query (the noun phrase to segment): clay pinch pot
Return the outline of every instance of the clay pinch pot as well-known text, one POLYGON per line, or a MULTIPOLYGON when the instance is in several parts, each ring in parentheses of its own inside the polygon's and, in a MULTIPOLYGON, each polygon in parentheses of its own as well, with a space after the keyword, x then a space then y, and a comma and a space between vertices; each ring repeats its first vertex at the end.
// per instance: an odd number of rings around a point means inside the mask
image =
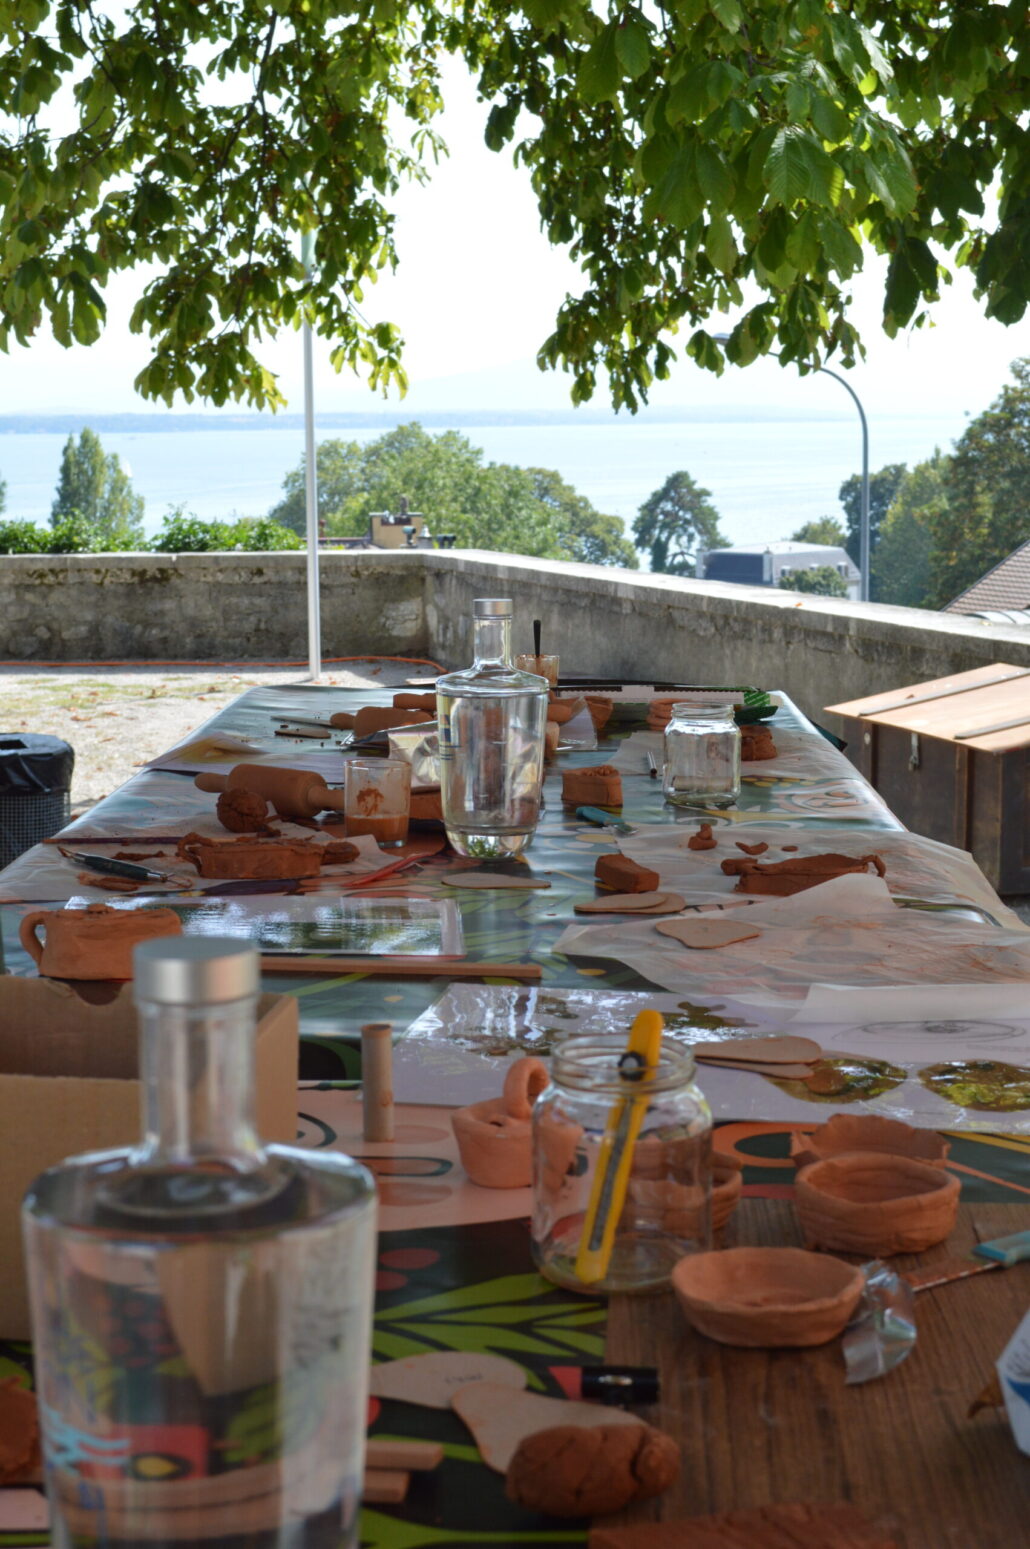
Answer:
MULTIPOLYGON (((666 1175, 664 1163, 670 1159, 668 1144, 644 1139, 636 1145, 628 1194, 638 1212, 655 1219, 660 1230, 689 1239, 699 1239, 701 1232, 703 1203, 698 1185, 681 1182, 666 1175)), ((736 1156, 713 1150, 711 1156, 712 1184, 710 1198, 710 1227, 713 1235, 722 1231, 738 1205, 742 1192, 742 1163, 736 1156)), ((681 1172, 688 1177, 692 1167, 685 1157, 681 1172)), ((686 1142, 687 1150, 694 1143, 686 1142)))
POLYGON ((515 1062, 507 1072, 502 1097, 470 1105, 454 1111, 451 1121, 463 1167, 471 1181, 480 1186, 494 1188, 527 1188, 532 1180, 532 1105, 549 1081, 548 1071, 542 1060, 526 1057, 515 1062))
POLYGON ((936 1131, 915 1128, 900 1121, 877 1115, 857 1115, 837 1114, 809 1134, 797 1130, 790 1134, 790 1155, 798 1169, 825 1158, 848 1152, 869 1152, 911 1157, 940 1168, 944 1168, 951 1144, 936 1131))
POLYGON ((795 1184, 795 1203, 806 1244, 876 1257, 905 1253, 918 1253, 944 1240, 956 1225, 960 1188, 958 1177, 930 1163, 911 1157, 867 1151, 843 1153, 813 1163, 799 1171, 795 1184))
POLYGON ((842 1331, 857 1305, 866 1283, 861 1268, 831 1257, 794 1248, 740 1247, 690 1255, 678 1261, 672 1272, 672 1285, 688 1323, 719 1343, 753 1348, 772 1347, 807 1347, 826 1343, 842 1331))
POLYGON ((173 910, 166 908, 131 910, 113 909, 104 904, 93 904, 84 909, 40 910, 26 915, 20 923, 19 936, 22 945, 34 960, 41 976, 77 980, 133 979, 133 949, 138 943, 156 938, 182 934, 181 920, 173 910), (45 932, 45 939, 40 941, 39 928, 45 932))

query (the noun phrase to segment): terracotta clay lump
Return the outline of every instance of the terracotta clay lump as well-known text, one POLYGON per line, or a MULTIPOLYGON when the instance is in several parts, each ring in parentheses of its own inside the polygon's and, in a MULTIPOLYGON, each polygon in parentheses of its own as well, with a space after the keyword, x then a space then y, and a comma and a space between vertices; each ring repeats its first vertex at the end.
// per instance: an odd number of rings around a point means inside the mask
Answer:
POLYGON ((650 1426, 617 1424, 592 1427, 558 1426, 523 1438, 509 1464, 506 1477, 507 1497, 530 1510, 561 1517, 582 1517, 611 1514, 635 1501, 655 1497, 668 1489, 678 1476, 680 1464, 679 1448, 673 1438, 650 1426))
POLYGON ((841 876, 873 870, 882 878, 885 874, 885 867, 880 855, 872 854, 856 857, 832 853, 810 856, 800 856, 779 862, 765 863, 747 857, 729 858, 721 863, 722 872, 739 876, 735 891, 750 894, 788 896, 841 876))
POLYGON ((749 1347, 806 1347, 826 1343, 841 1332, 856 1307, 865 1283, 861 1268, 831 1257, 794 1248, 740 1247, 690 1255, 678 1261, 672 1272, 672 1286, 687 1321, 708 1337, 729 1345, 749 1347))
POLYGON ((515 1062, 507 1072, 502 1096, 456 1110, 450 1118, 463 1167, 472 1182, 482 1187, 499 1188, 527 1188, 532 1180, 532 1105, 549 1082, 548 1070, 542 1061, 533 1057, 525 1057, 515 1062))
POLYGON ((621 854, 599 856, 595 864, 595 880, 619 893, 638 893, 657 891, 660 885, 660 878, 657 872, 641 865, 621 854))
POLYGON ((178 845, 178 854, 196 866, 200 876, 211 879, 232 880, 283 880, 317 876, 320 871, 322 860, 322 845, 308 841, 272 839, 245 838, 230 842, 211 840, 196 834, 188 834, 178 845))
POLYGON ((45 910, 31 912, 22 919, 19 929, 20 942, 35 962, 42 977, 89 980, 133 979, 132 953, 138 942, 182 934, 180 917, 169 908, 117 910, 103 904, 95 904, 83 909, 45 910), (45 939, 40 941, 39 930, 44 931, 45 939))
POLYGON ((798 1173, 795 1186, 795 1202, 805 1242, 814 1246, 874 1256, 888 1256, 904 1252, 917 1253, 947 1238, 956 1223, 960 1190, 959 1179, 941 1168, 915 1158, 874 1152, 844 1153, 810 1164, 798 1173))
POLYGON ((562 781, 562 804, 573 806, 593 805, 602 807, 621 806, 623 801, 623 789, 620 771, 611 765, 603 765, 588 768, 572 769, 564 771, 562 781))

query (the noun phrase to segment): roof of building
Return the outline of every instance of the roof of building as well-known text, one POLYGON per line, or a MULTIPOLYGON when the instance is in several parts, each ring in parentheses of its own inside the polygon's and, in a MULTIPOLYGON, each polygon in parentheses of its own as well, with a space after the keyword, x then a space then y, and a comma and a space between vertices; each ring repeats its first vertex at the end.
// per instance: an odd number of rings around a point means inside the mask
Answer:
POLYGON ((1030 540, 1027 540, 965 591, 948 603, 942 611, 964 614, 982 613, 986 611, 1011 612, 1030 608, 1030 540))
POLYGON ((793 540, 782 540, 755 544, 736 545, 709 551, 721 553, 762 554, 769 552, 775 555, 787 555, 796 553, 821 552, 838 555, 844 551, 837 545, 823 545, 793 540))

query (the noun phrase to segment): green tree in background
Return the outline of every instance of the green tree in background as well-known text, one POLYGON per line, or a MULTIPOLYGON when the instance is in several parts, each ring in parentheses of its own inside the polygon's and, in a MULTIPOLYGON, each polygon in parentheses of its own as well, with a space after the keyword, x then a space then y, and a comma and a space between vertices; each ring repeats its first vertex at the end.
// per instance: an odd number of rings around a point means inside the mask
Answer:
POLYGON ((809 521, 791 535, 791 542, 844 547, 846 539, 845 529, 835 517, 823 516, 817 520, 809 521))
POLYGON ((1005 385, 990 407, 969 424, 949 457, 943 479, 946 502, 932 512, 930 519, 932 538, 929 597, 931 606, 942 608, 1030 537, 1030 359, 1022 358, 1012 364, 1013 381, 1005 385))
MULTIPOLYGON (((318 510, 329 535, 363 536, 373 512, 396 512, 403 497, 413 512, 422 512, 432 533, 453 533, 459 546, 610 565, 633 566, 637 560, 617 518, 603 515, 552 471, 483 463, 483 453, 455 430, 432 436, 416 423, 402 425, 367 443, 324 440, 317 446, 318 510)), ((305 532, 305 471, 303 461, 284 478, 284 496, 268 515, 299 534, 305 532)))
POLYGON ((87 427, 82 430, 77 441, 70 435, 63 450, 56 492, 51 510, 50 525, 56 529, 61 522, 77 517, 94 529, 98 539, 110 541, 112 547, 125 549, 135 543, 142 547, 142 521, 145 507, 144 498, 133 491, 130 478, 123 468, 117 455, 105 453, 98 435, 87 427))
MULTIPOLYGON (((872 561, 879 539, 880 528, 892 501, 907 471, 906 464, 889 464, 870 474, 869 489, 870 556, 872 561)), ((844 481, 839 489, 839 500, 845 511, 847 526, 846 550, 855 565, 860 565, 861 545, 861 502, 862 478, 857 473, 844 481)))
POLYGON ((848 597, 848 586, 846 580, 833 566, 827 565, 798 570, 781 578, 778 584, 781 589, 792 591, 836 597, 848 597))
POLYGON ((694 577, 699 553, 727 546, 728 540, 720 533, 718 513, 710 501, 710 491, 699 487, 687 471, 679 471, 670 475, 660 489, 652 493, 640 508, 633 524, 634 541, 639 550, 649 552, 652 571, 694 577))
POLYGON ((947 505, 945 482, 948 459, 936 448, 931 458, 917 464, 904 477, 881 525, 879 540, 872 564, 871 594, 876 601, 917 608, 929 607, 931 558, 934 522, 940 519, 947 505))
POLYGON ((49 329, 62 344, 96 342, 106 319, 105 290, 119 273, 141 272, 131 327, 151 344, 136 386, 148 398, 245 398, 259 407, 283 401, 261 354, 265 338, 306 318, 333 344, 333 364, 364 374, 373 388, 404 383, 399 332, 368 300, 372 281, 397 261, 393 201, 403 181, 426 178, 440 155, 441 68, 456 56, 476 80, 488 147, 511 156, 529 179, 547 239, 569 252, 583 274, 538 352, 541 366, 569 370, 575 401, 591 398, 604 371, 614 403, 634 408, 669 371, 677 332, 698 364, 718 372, 726 357, 706 326, 715 314, 740 315, 724 353, 742 366, 767 353, 809 372, 831 356, 850 366, 861 348, 849 308, 853 278, 868 251, 886 256, 883 324, 890 335, 924 318, 950 262, 970 269, 987 314, 1009 324, 1023 317, 1030 294, 1030 212, 1026 195, 1026 5, 975 0, 793 0, 683 0, 667 7, 599 0, 466 0, 365 0, 343 7, 335 0, 160 0, 112 6, 77 0, 9 0, 0 18, 0 349, 49 329), (315 234, 312 268, 300 262, 297 233, 315 234))

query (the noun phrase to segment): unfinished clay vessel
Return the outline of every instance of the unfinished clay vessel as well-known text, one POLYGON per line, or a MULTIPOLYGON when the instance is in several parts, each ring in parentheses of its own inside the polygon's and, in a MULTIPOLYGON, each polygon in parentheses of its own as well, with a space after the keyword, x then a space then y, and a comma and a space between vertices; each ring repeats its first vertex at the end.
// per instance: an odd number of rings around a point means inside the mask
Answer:
POLYGON ((114 909, 100 903, 83 909, 45 910, 35 911, 23 917, 19 929, 20 943, 33 958, 42 976, 66 979, 104 980, 113 979, 129 980, 133 977, 132 953, 138 943, 155 938, 182 934, 179 916, 167 908, 131 910, 114 909), (43 941, 39 934, 41 928, 45 934, 43 941))
POLYGON ((958 1178, 941 1168, 915 1158, 874 1152, 852 1152, 829 1157, 803 1168, 796 1178, 795 1201, 805 1241, 813 1246, 875 1256, 888 1256, 904 1252, 917 1253, 947 1238, 956 1223, 960 1189, 958 1178))
POLYGON ((483 1187, 500 1188, 528 1187, 532 1180, 532 1105, 549 1080, 547 1068, 538 1058, 526 1057, 515 1062, 506 1073, 503 1096, 455 1110, 451 1120, 462 1164, 471 1181, 483 1187))
POLYGON ((826 1343, 843 1329, 859 1300, 865 1283, 861 1269, 830 1257, 793 1248, 762 1248, 742 1247, 686 1256, 672 1270, 672 1285, 687 1320, 702 1333, 724 1344, 751 1347, 804 1347, 826 1343))
POLYGON ((819 1160, 847 1152, 872 1152, 911 1157, 941 1168, 945 1165, 950 1148, 948 1140, 933 1130, 915 1128, 902 1122, 877 1115, 856 1115, 838 1114, 809 1134, 798 1131, 792 1132, 790 1143, 791 1157, 799 1169, 819 1160))

